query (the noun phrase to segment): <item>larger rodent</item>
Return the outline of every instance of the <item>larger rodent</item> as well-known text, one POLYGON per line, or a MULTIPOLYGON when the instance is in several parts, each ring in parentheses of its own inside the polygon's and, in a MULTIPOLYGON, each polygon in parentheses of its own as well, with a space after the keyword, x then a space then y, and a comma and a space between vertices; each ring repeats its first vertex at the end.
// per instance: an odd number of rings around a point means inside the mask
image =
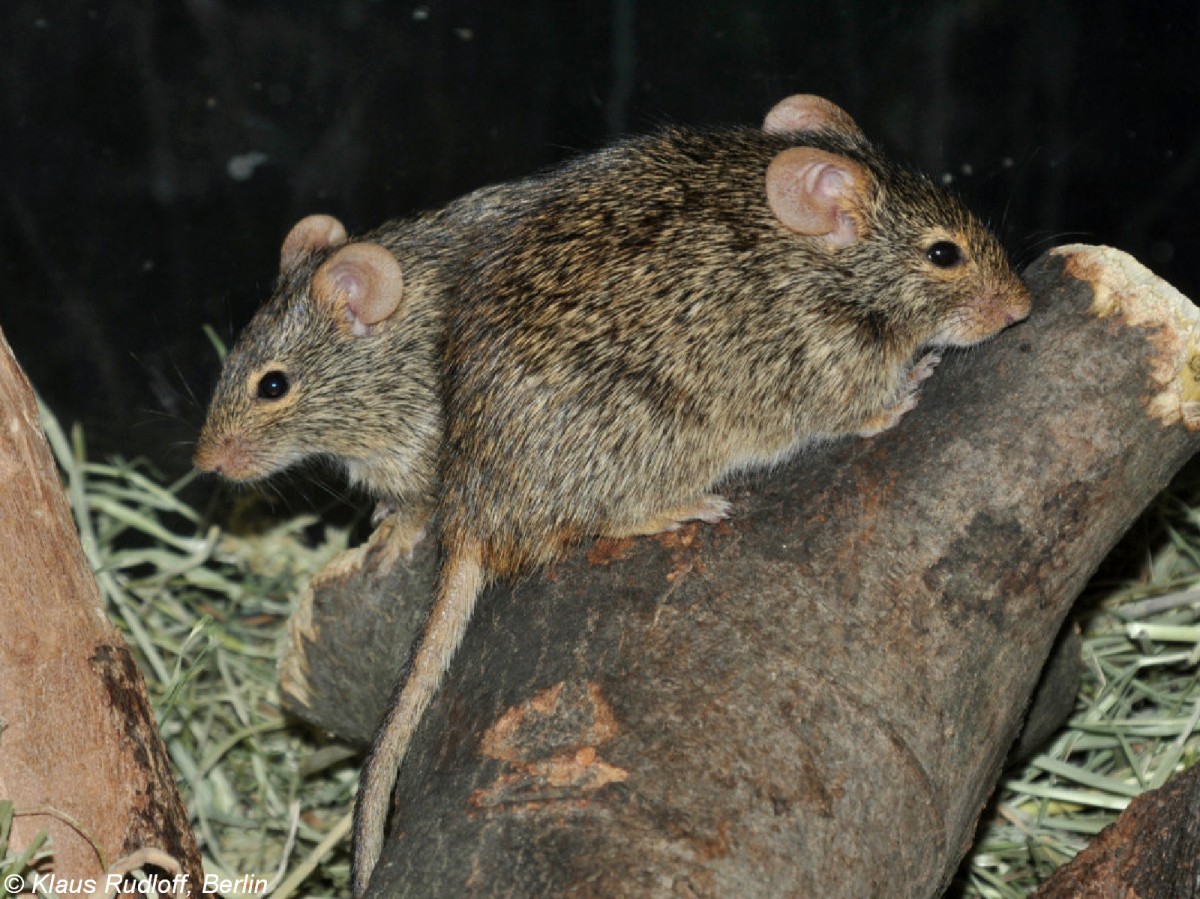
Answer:
POLYGON ((928 348, 977 344, 1028 314, 1029 297, 993 235, 955 199, 928 179, 893 163, 865 138, 847 113, 820 97, 794 96, 779 103, 761 128, 667 129, 576 160, 526 183, 530 201, 472 253, 448 313, 444 369, 446 428, 437 516, 443 557, 434 607, 367 762, 356 805, 354 891, 362 894, 379 857, 394 784, 408 744, 467 627, 478 594, 490 579, 545 562, 573 542, 592 535, 627 536, 668 530, 691 518, 712 522, 728 516, 728 504, 710 488, 730 471, 774 465, 816 440, 884 431, 915 404, 917 387, 939 360, 928 348))

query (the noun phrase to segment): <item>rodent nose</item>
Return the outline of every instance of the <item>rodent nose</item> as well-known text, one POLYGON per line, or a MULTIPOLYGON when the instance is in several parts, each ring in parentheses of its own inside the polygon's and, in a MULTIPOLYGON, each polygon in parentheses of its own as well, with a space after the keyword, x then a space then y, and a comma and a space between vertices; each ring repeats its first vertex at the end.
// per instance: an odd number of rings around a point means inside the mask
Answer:
POLYGON ((1031 310, 1027 304, 1022 307, 1017 309, 1011 309, 1006 312, 1006 325, 1010 325, 1024 320, 1028 318, 1031 310))
POLYGON ((203 450, 197 450, 193 457, 193 467, 199 471, 218 474, 222 473, 222 465, 220 461, 213 458, 214 453, 203 450))
POLYGON ((213 439, 203 432, 193 456, 193 465, 198 471, 228 476, 240 466, 244 467, 246 451, 244 443, 235 434, 219 439, 213 439))

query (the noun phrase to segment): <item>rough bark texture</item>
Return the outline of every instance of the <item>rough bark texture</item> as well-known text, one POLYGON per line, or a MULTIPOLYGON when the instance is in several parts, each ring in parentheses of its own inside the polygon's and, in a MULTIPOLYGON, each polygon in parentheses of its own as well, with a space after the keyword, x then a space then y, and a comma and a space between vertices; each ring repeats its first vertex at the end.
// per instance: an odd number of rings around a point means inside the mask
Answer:
POLYGON ((177 860, 193 885, 202 881, 198 850, 176 787, 169 758, 159 738, 142 678, 124 641, 106 619, 96 585, 78 539, 56 467, 41 428, 31 388, 0 333, 0 488, 0 633, 0 799, 11 799, 17 812, 8 847, 19 853, 43 829, 49 830, 54 856, 50 868, 58 878, 92 879, 103 886, 101 851, 108 866, 142 848, 155 847, 177 860))
POLYGON ((1200 766, 1194 766, 1185 773, 1174 778, 1160 789, 1140 796, 1073 861, 1059 869, 1035 894, 1036 899, 1192 899, 1200 894, 1200 766))
MULTIPOLYGON (((440 695, 422 723, 400 776, 391 835, 371 885, 370 896, 443 895, 925 897, 942 891, 963 855, 1070 603, 1118 537, 1198 446, 1196 311, 1181 295, 1117 251, 1075 246, 1043 256, 1026 274, 1035 299, 1032 318, 982 348, 947 355, 915 411, 884 435, 809 450, 784 469, 726 485, 735 517, 716 527, 693 525, 657 538, 587 545, 551 569, 488 590, 440 695)), ((371 732, 426 602, 431 550, 409 567, 387 564, 384 540, 324 579, 297 620, 282 682, 297 712, 354 739, 371 732)))

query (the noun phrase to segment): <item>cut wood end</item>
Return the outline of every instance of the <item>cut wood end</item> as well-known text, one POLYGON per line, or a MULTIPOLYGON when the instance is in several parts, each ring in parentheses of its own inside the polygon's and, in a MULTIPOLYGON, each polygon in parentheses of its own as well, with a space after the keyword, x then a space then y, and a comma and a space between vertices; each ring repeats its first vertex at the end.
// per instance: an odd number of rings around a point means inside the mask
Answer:
POLYGON ((392 538, 396 516, 388 516, 372 533, 366 541, 335 556, 321 569, 301 591, 297 604, 287 622, 287 638, 278 663, 279 687, 300 707, 311 708, 313 699, 307 652, 307 645, 318 643, 320 639, 319 629, 315 623, 313 609, 315 596, 367 571, 383 576, 403 559, 402 548, 392 538))
POLYGON ((1067 245, 1051 250, 1052 254, 1064 258, 1067 274, 1091 285, 1093 293, 1092 311, 1100 318, 1120 314, 1128 326, 1149 329, 1151 341, 1158 351, 1153 363, 1152 376, 1159 391, 1149 401, 1149 413, 1165 425, 1181 423, 1190 431, 1200 430, 1200 311, 1186 296, 1124 252, 1110 247, 1085 245, 1067 245))
POLYGON ((312 620, 313 591, 310 584, 302 592, 297 605, 288 619, 286 628, 287 639, 280 656, 277 668, 280 690, 299 707, 311 708, 313 697, 310 688, 310 678, 306 646, 318 640, 319 636, 312 620))

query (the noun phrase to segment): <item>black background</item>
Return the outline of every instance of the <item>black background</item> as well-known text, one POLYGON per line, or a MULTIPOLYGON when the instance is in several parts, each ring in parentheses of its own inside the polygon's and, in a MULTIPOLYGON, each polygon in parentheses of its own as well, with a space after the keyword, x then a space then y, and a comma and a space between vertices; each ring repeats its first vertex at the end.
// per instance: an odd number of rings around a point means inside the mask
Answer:
POLYGON ((1196 175, 1200 154, 1198 6, 1125 2, 764 2, 464 2, 234 2, 230 0, 107 0, 100 2, 5 0, 0 15, 3 205, 0 211, 0 325, 35 386, 64 421, 82 420, 95 451, 148 455, 170 474, 182 473, 219 364, 204 324, 229 342, 270 289, 282 236, 302 214, 325 210, 357 231, 658 124, 757 123, 775 101, 795 91, 824 94, 848 110, 868 134, 929 173, 950 177, 955 188, 997 229, 1019 264, 1057 243, 1097 241, 1127 250, 1190 296, 1199 296, 1194 216, 1200 206, 1196 175))

